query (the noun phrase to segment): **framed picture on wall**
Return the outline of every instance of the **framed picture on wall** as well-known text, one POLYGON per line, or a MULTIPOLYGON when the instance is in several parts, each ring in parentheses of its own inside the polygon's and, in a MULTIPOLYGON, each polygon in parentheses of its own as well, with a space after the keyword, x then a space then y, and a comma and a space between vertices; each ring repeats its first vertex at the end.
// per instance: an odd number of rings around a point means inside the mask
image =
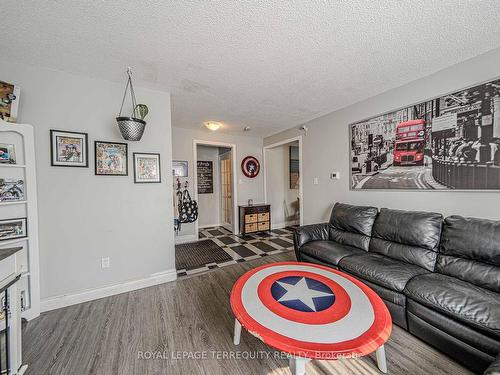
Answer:
POLYGON ((95 175, 122 176, 128 176, 128 146, 126 143, 95 141, 95 175))
POLYGON ((4 178, 0 178, 0 202, 11 201, 23 201, 25 198, 24 180, 20 179, 4 178))
POLYGON ((172 163, 173 176, 176 177, 188 177, 188 161, 182 161, 174 160, 172 163))
POLYGON ((18 114, 19 103, 20 95, 20 88, 12 84, 6 82, 0 81, 0 119, 9 122, 16 122, 18 114))
POLYGON ((51 166, 72 167, 88 167, 88 134, 86 133, 54 130, 50 130, 51 148, 51 166))
POLYGON ((12 219, 0 220, 0 241, 13 240, 11 239, 22 238, 27 237, 27 222, 26 218, 18 218, 12 219))
POLYGON ((160 160, 160 153, 133 153, 134 165, 134 183, 161 183, 160 160))
POLYGON ((12 144, 8 144, 0 143, 0 163, 7 164, 16 164, 15 150, 15 146, 12 144))
POLYGON ((197 178, 198 194, 213 194, 214 190, 213 175, 213 161, 197 161, 197 178))
POLYGON ((289 189, 299 189, 299 146, 289 146, 289 189))
POLYGON ((385 189, 428 190, 489 190, 500 191, 500 79, 495 79, 490 81, 431 98, 350 124, 350 152, 351 190, 385 189))

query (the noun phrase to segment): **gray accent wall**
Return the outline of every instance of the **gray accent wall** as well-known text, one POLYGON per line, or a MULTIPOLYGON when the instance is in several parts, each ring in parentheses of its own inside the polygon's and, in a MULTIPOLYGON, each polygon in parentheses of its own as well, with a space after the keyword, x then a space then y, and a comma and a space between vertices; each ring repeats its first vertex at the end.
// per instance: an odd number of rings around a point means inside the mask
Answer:
MULTIPOLYGON (((379 114, 457 90, 466 87, 500 77, 500 48, 499 48, 433 74, 315 119, 305 124, 309 129, 303 139, 303 183, 304 223, 320 222, 328 219, 332 205, 337 201, 355 204, 362 204, 393 208, 442 212, 446 215, 455 214, 496 219, 500 219, 500 192, 419 191, 399 191, 395 190, 377 191, 350 191, 349 168, 349 135, 348 124, 379 114), (340 171, 340 180, 330 180, 330 173, 340 171), (314 177, 318 179, 318 184, 313 184, 314 177)), ((304 133, 298 126, 264 139, 264 144, 269 145, 304 133)))
POLYGON ((299 223, 299 215, 295 216, 299 208, 298 198, 300 193, 299 189, 290 189, 290 179, 289 146, 298 146, 298 140, 292 143, 289 143, 265 150, 266 154, 266 185, 267 203, 271 205, 271 212, 272 228, 277 228, 284 227, 288 225, 294 225, 299 223))
POLYGON ((20 104, 18 121, 34 125, 37 169, 39 220, 41 295, 42 301, 51 297, 76 294, 81 292, 143 279, 150 279, 155 274, 175 269, 173 228, 171 154, 172 156, 170 93, 135 87, 138 102, 147 104, 149 108, 145 133, 140 142, 128 142, 128 176, 94 176, 94 140, 124 142, 114 119, 119 109, 125 86, 125 72, 123 82, 115 83, 46 69, 24 66, 16 62, 0 61, 0 79, 21 86, 20 104), (50 167, 50 129, 85 132, 89 134, 89 168, 50 167), (160 152, 162 182, 154 184, 134 184, 132 152, 160 152), (101 257, 110 257, 110 268, 101 269, 101 257))

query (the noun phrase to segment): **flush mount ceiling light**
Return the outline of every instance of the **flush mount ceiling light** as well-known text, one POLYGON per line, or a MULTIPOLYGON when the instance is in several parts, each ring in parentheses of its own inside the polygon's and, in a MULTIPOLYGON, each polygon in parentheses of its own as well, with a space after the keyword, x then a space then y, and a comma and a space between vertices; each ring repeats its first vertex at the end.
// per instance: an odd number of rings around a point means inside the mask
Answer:
POLYGON ((212 131, 215 131, 219 129, 222 125, 220 122, 212 121, 206 121, 208 122, 204 122, 204 126, 208 129, 212 131))

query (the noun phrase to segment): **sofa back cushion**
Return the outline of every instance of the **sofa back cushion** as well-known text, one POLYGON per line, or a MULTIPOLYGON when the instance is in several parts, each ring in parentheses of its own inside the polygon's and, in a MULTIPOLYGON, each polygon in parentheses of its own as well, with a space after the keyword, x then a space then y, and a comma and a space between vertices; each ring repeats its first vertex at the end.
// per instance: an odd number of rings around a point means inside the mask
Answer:
POLYGON ((439 213, 397 210, 382 208, 374 223, 369 250, 399 260, 422 267, 430 271, 434 270, 442 226, 443 216, 439 213))
POLYGON ((368 251, 371 233, 374 222, 378 212, 377 208, 365 206, 357 206, 340 203, 336 203, 333 208, 330 219, 330 227, 329 234, 330 240, 346 245, 353 246, 368 251))
POLYGON ((483 219, 469 218, 458 216, 450 216, 445 219, 436 269, 437 272, 455 277, 493 291, 500 292, 500 221, 495 221, 483 219))

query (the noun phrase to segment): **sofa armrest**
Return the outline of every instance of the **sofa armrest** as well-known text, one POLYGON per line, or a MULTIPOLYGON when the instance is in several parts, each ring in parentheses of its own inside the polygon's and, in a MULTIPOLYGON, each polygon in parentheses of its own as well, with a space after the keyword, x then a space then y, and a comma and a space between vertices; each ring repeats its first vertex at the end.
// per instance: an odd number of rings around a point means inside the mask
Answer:
POLYGON ((329 240, 329 223, 322 223, 320 224, 315 224, 302 226, 296 229, 293 236, 294 242, 294 246, 297 260, 301 260, 300 259, 299 249, 304 245, 309 242, 319 240, 329 240))
POLYGON ((500 352, 495 359, 485 371, 483 374, 484 375, 500 375, 500 352))

